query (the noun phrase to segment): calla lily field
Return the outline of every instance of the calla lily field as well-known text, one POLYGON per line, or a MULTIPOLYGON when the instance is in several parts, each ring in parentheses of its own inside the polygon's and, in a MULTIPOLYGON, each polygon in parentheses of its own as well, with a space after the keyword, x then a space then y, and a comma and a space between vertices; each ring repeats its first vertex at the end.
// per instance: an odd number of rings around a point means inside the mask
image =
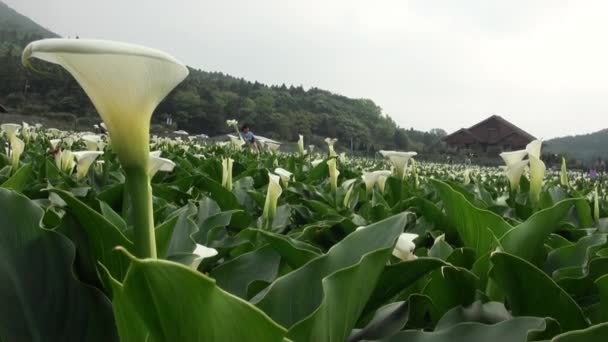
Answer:
POLYGON ((380 151, 374 159, 336 153, 341 142, 329 136, 324 147, 309 146, 305 134, 290 143, 261 139, 257 149, 250 148, 240 135, 238 120, 227 120, 225 133, 236 133, 228 143, 186 135, 150 136, 150 120, 157 105, 188 75, 188 69, 173 56, 149 48, 110 41, 49 39, 31 43, 22 53, 25 68, 48 62, 60 65, 73 76, 92 101, 106 129, 91 128, 91 132, 69 132, 30 123, 1 125, 0 179, 0 341, 475 341, 606 341, 608 331, 608 176, 590 177, 581 171, 547 167, 542 159, 542 141, 532 141, 525 150, 502 153, 503 168, 424 162, 423 152, 380 151), (281 144, 293 147, 286 153, 281 144))

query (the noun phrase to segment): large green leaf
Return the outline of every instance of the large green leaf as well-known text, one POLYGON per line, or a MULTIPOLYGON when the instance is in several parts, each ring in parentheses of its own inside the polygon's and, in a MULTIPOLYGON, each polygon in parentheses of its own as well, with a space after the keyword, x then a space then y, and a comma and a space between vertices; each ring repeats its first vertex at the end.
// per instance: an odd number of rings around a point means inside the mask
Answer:
POLYGON ((128 273, 120 287, 116 282, 114 288, 115 296, 113 302, 120 337, 122 342, 160 341, 282 341, 286 330, 274 322, 261 311, 252 305, 220 289, 213 280, 183 265, 164 260, 140 259, 133 259, 128 273))
POLYGON ((57 194, 67 203, 69 210, 76 218, 80 224, 81 229, 83 229, 88 237, 89 244, 94 254, 95 258, 105 266, 116 279, 123 279, 129 264, 128 259, 121 253, 115 251, 116 247, 121 246, 129 250, 133 250, 133 243, 126 238, 121 231, 102 215, 91 208, 68 192, 57 188, 53 188, 48 190, 57 194))
POLYGON ((608 335, 608 323, 597 324, 586 329, 571 331, 554 337, 550 342, 605 342, 608 335))
POLYGON ((537 212, 530 217, 524 222, 516 226, 503 235, 497 235, 500 239, 500 243, 506 252, 516 255, 528 261, 534 261, 542 250, 543 243, 550 234, 560 228, 560 222, 565 218, 572 207, 579 199, 566 199, 549 208, 537 212))
POLYGON ((461 323, 448 328, 432 332, 427 332, 419 330, 410 330, 399 333, 390 338, 382 340, 388 342, 444 342, 455 341, 478 342, 503 342, 526 341, 531 333, 545 330, 546 324, 545 319, 534 317, 519 317, 492 325, 488 325, 477 323, 461 323))
POLYGON ((535 266, 523 259, 507 253, 495 252, 491 257, 492 267, 490 271, 490 276, 500 288, 504 291, 513 314, 517 316, 528 316, 551 317, 557 320, 565 331, 586 328, 588 324, 582 310, 574 300, 548 276, 535 266))
POLYGON ((491 211, 474 206, 462 193, 454 189, 446 183, 433 179, 433 183, 442 200, 450 221, 457 231, 465 247, 474 249, 479 257, 489 252, 495 245, 495 237, 500 237, 513 227, 501 217, 491 211))
POLYGON ((289 336, 307 339, 330 341, 342 341, 347 337, 362 311, 372 290, 390 255, 396 240, 403 230, 407 219, 407 214, 400 214, 352 233, 330 249, 328 253, 313 260, 302 267, 278 279, 268 288, 256 296, 253 301, 276 321, 288 328, 293 328, 289 336))
POLYGON ((263 281, 269 283, 275 279, 278 273, 279 265, 281 258, 279 254, 275 252, 271 246, 267 245, 254 251, 242 254, 236 258, 222 264, 213 270, 209 275, 215 279, 221 288, 243 299, 247 299, 247 292, 249 285, 256 281, 263 281))
POLYGON ((0 189, 0 211, 2 218, 0 225, 0 304, 0 340, 5 341, 113 341, 117 339, 110 302, 98 289, 85 285, 76 279, 72 271, 75 254, 74 245, 66 238, 58 233, 41 228, 40 224, 43 214, 42 209, 23 196, 5 189, 0 189))

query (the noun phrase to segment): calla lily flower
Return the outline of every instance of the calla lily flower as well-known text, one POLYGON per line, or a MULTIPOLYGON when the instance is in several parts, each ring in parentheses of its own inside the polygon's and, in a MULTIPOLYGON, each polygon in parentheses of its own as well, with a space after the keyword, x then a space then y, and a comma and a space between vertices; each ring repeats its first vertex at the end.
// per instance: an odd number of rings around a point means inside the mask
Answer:
POLYGON ((9 141, 11 141, 11 138, 16 135, 21 128, 21 125, 12 123, 7 123, 0 125, 0 127, 1 131, 5 133, 8 140, 9 141))
POLYGON ((387 171, 389 172, 388 175, 382 175, 378 177, 377 184, 379 189, 381 193, 384 193, 385 185, 388 178, 392 172, 393 171, 387 171))
POLYGON ((61 139, 52 139, 50 140, 49 141, 50 145, 53 150, 56 150, 59 145, 60 145, 61 141, 61 139))
POLYGON ((222 186, 229 191, 232 191, 233 186, 232 181, 232 180, 233 158, 222 158, 222 186))
POLYGON ((228 136, 230 139, 230 144, 235 151, 240 151, 243 145, 245 145, 245 143, 241 136, 237 136, 239 137, 229 134, 228 136))
POLYGON ((125 169, 135 167, 147 169, 149 146, 149 133, 150 121, 153 111, 163 98, 178 84, 185 79, 189 72, 185 66, 170 55, 157 50, 135 45, 109 41, 81 39, 46 39, 30 43, 23 51, 22 59, 23 65, 30 66, 30 58, 37 58, 51 63, 58 64, 71 73, 90 98, 106 125, 112 141, 112 147, 125 169))
POLYGON ((172 160, 165 158, 160 157, 162 151, 150 151, 149 168, 149 178, 153 178, 155 174, 159 171, 166 172, 172 172, 176 165, 172 160))
POLYGON ((332 191, 335 193, 337 189, 338 177, 340 173, 338 169, 337 168, 337 162, 336 158, 332 158, 327 161, 329 171, 329 175, 330 181, 332 191))
POLYGON ((325 138, 324 142, 325 141, 327 143, 328 147, 328 154, 330 158, 333 157, 337 156, 336 151, 335 153, 334 147, 335 143, 339 140, 336 138, 325 138))
POLYGON ((11 144, 10 145, 10 149, 7 154, 10 158, 12 168, 12 172, 14 172, 18 169, 20 157, 23 152, 25 148, 25 143, 15 135, 12 135, 10 140, 11 144))
POLYGON ((505 171, 510 184, 511 190, 514 191, 518 189, 521 177, 522 176, 529 161, 527 160, 522 160, 506 167, 505 171))
POLYGON ((315 145, 310 145, 308 146, 309 154, 313 155, 312 154, 315 148, 315 145))
POLYGON ((102 142, 101 136, 97 135, 83 135, 81 138, 85 144, 87 148, 87 150, 92 151, 97 151, 99 147, 99 143, 102 142))
POLYGON ((355 187, 354 186, 356 179, 351 179, 342 183, 341 187, 346 190, 345 197, 344 195, 343 203, 344 207, 349 208, 351 208, 350 204, 353 191, 355 187))
POLYGON ((31 135, 33 129, 32 128, 28 123, 24 122, 22 122, 22 128, 21 133, 23 138, 26 143, 29 142, 31 135))
POLYGON ((569 186, 569 179, 567 169, 567 165, 566 160, 563 156, 562 158, 562 162, 560 176, 560 182, 562 186, 567 187, 569 186))
POLYGON ((301 158, 304 157, 305 153, 304 146, 304 136, 300 134, 299 136, 298 145, 298 151, 299 155, 301 158))
POLYGON ((530 162, 530 193, 529 193, 531 202, 535 204, 540 200, 540 194, 542 189, 546 167, 544 163, 540 158, 541 153, 542 141, 540 140, 534 140, 526 146, 530 162))
POLYGON ((90 167, 97 158, 104 153, 100 151, 80 151, 78 152, 72 152, 73 155, 76 159, 77 163, 77 167, 76 178, 79 180, 85 177, 90 167))
POLYGON ((503 160, 508 168, 509 167, 510 167, 521 161, 527 156, 528 152, 525 150, 517 150, 519 151, 504 152, 500 154, 500 156, 503 160))
POLYGON ((414 241, 418 236, 417 234, 407 233, 402 233, 399 237, 397 241, 396 245, 392 252, 393 255, 403 261, 409 261, 414 260, 418 257, 413 253, 416 246, 414 241))
POLYGON ((212 257, 217 256, 218 252, 215 248, 210 248, 200 244, 196 244, 196 247, 192 254, 196 255, 195 259, 191 262, 190 266, 193 270, 197 270, 199 266, 203 259, 212 257))
POLYGON ((280 184, 280 176, 269 173, 268 172, 269 182, 265 202, 263 213, 263 219, 265 223, 265 226, 268 230, 272 225, 272 223, 276 214, 276 210, 279 197, 282 193, 282 188, 280 184))
POLYGON ((275 174, 279 175, 282 183, 285 188, 287 188, 289 182, 292 176, 292 173, 282 168, 276 168, 274 171, 275 174))
POLYGON ((311 164, 314 168, 315 167, 322 163, 323 161, 324 163, 324 159, 316 159, 311 162, 311 164))
POLYGON ((390 176, 391 172, 387 170, 377 170, 379 171, 365 172, 364 172, 362 176, 361 176, 366 186, 366 190, 367 194, 371 194, 373 190, 373 187, 377 184, 380 177, 384 176, 386 180, 386 177, 390 176))
POLYGON ((404 179, 405 177, 405 171, 409 160, 413 157, 417 155, 417 152, 408 152, 390 151, 386 151, 383 150, 379 151, 382 156, 390 161, 394 168, 397 174, 397 178, 404 179))
POLYGON ((71 174, 75 166, 74 157, 73 153, 69 150, 60 150, 55 153, 55 162, 58 169, 68 174, 71 174))

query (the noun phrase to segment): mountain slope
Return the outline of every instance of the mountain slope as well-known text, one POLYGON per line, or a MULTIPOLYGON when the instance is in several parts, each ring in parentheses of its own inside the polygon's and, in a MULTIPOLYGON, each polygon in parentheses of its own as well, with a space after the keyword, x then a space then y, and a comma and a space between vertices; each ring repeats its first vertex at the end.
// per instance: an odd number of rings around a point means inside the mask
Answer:
POLYGON ((29 34, 37 35, 44 38, 57 37, 58 35, 46 29, 27 17, 22 15, 4 3, 0 1, 0 31, 17 33, 17 36, 23 36, 29 34))
POLYGON ((606 148, 608 145, 608 129, 605 129, 589 134, 562 137, 553 139, 546 141, 546 151, 551 153, 564 154, 571 158, 575 158, 586 162, 590 162, 598 158, 608 159, 608 149, 606 148))

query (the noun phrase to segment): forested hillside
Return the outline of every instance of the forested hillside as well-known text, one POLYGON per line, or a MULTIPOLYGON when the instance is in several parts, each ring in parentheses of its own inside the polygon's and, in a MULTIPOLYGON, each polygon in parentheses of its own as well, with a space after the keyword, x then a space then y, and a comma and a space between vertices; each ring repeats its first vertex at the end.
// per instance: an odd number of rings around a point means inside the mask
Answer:
MULTIPOLYGON (((173 125, 164 129, 183 129, 193 134, 204 133, 211 136, 226 132, 225 119, 235 118, 243 123, 249 123, 257 134, 286 141, 296 140, 298 134, 305 134, 311 143, 320 144, 325 137, 338 137, 343 147, 352 147, 356 150, 373 150, 391 148, 421 150, 434 144, 444 132, 440 129, 429 133, 399 128, 371 99, 353 99, 316 88, 308 89, 291 86, 269 86, 219 73, 191 69, 191 74, 159 107, 152 120, 158 125, 165 125, 167 117, 172 117, 173 125)), ((72 78, 61 69, 41 63, 34 65, 40 73, 25 70, 20 63, 21 49, 32 40, 57 36, 16 12, 0 2, 0 103, 9 108, 11 112, 42 116, 59 121, 72 123, 77 127, 90 127, 98 118, 89 100, 72 78)))
POLYGON ((604 129, 597 132, 581 135, 569 136, 548 140, 546 143, 546 150, 551 153, 564 154, 570 158, 580 160, 588 163, 600 158, 605 160, 608 159, 608 129, 604 129))

